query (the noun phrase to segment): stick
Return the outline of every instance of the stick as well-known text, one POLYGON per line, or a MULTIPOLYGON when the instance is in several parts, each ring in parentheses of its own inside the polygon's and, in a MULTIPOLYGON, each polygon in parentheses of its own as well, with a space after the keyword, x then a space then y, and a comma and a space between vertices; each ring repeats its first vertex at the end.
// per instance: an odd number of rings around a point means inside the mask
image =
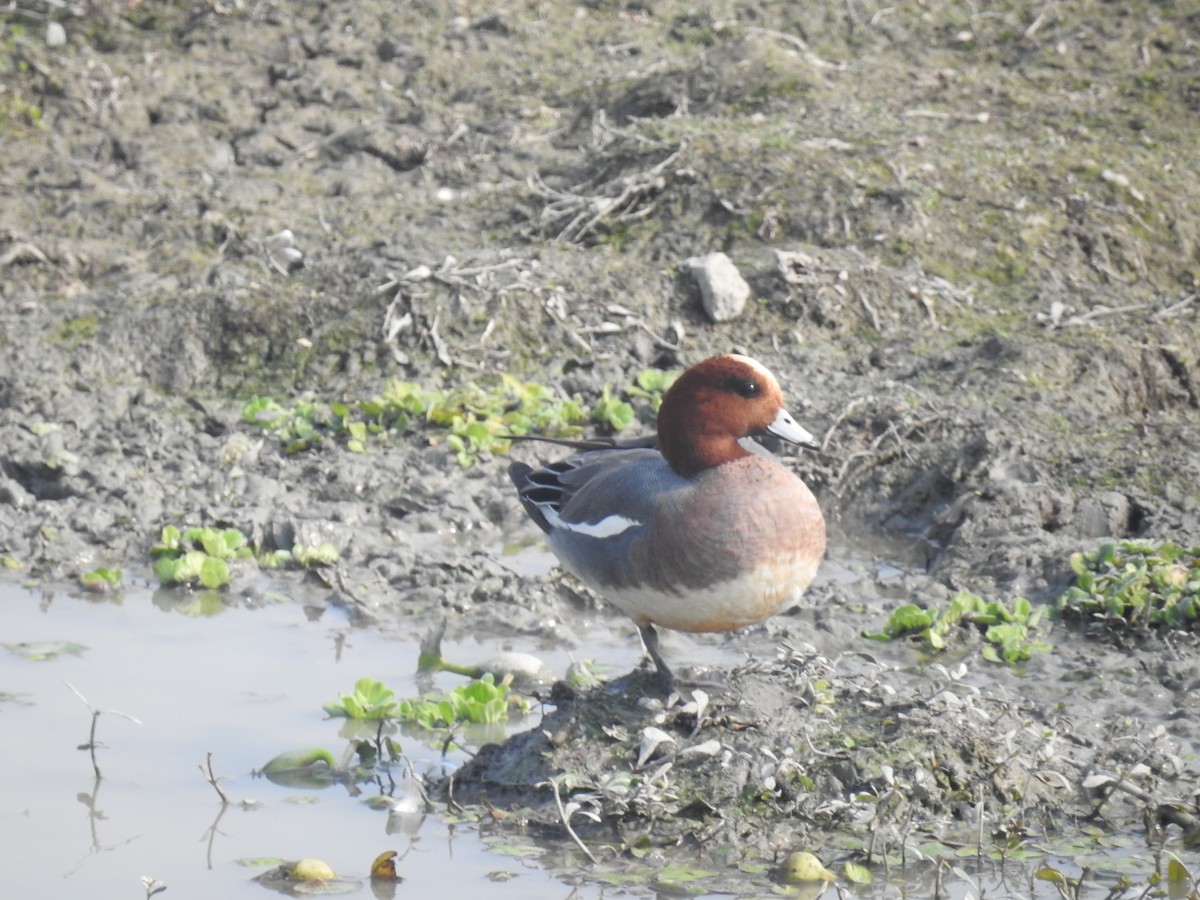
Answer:
POLYGON ((213 771, 212 766, 213 751, 208 751, 206 755, 206 761, 204 765, 198 766, 202 772, 206 776, 206 780, 213 786, 221 800, 223 805, 227 805, 229 802, 228 798, 219 785, 218 780, 213 771))
POLYGON ((559 785, 557 781, 553 780, 547 782, 552 788, 559 813, 565 829, 574 842, 595 866, 597 859, 582 841, 573 829, 565 810, 559 791, 559 785))
POLYGON ((90 751, 90 756, 97 782, 102 778, 96 755, 97 742, 96 738, 97 722, 101 713, 106 712, 120 716, 141 726, 142 722, 133 716, 114 710, 103 710, 94 708, 78 689, 69 682, 63 681, 88 709, 92 716, 91 726, 88 743, 80 745, 78 749, 86 749, 90 751))

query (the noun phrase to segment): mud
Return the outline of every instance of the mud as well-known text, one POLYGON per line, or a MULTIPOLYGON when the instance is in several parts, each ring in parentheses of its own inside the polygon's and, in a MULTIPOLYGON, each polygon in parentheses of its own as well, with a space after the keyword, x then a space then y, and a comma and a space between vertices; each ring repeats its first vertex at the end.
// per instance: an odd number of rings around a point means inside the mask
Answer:
POLYGON ((824 440, 824 453, 787 459, 817 492, 854 579, 826 579, 799 613, 741 637, 756 660, 730 673, 695 672, 714 682, 706 712, 638 703, 649 691, 636 675, 559 702, 540 729, 482 753, 456 780, 458 801, 489 796, 562 837, 562 818, 542 783, 556 778, 585 800, 613 847, 719 839, 758 859, 818 831, 883 852, 920 832, 948 842, 965 830, 1069 832, 1085 817, 1153 839, 1164 802, 1194 792, 1196 650, 1186 638, 1115 648, 1055 625, 1052 650, 1016 671, 983 664, 971 647, 936 671, 910 648, 864 643, 899 602, 941 602, 958 590, 1051 602, 1069 581, 1068 554, 1116 536, 1200 544, 1198 68, 1200 21, 1177 4, 1058 4, 1037 14, 1021 4, 819 5, 709 4, 128 2, 6 9, 0 39, 0 557, 30 578, 66 580, 106 564, 149 579, 148 552, 164 524, 227 524, 266 549, 334 543, 341 553, 330 591, 366 624, 418 632, 447 615, 451 632, 572 643, 577 621, 607 614, 569 578, 520 571, 504 549, 536 540, 505 480, 503 456, 462 469, 437 429, 415 429, 355 453, 335 439, 293 455, 241 415, 250 395, 329 402, 372 398, 391 377, 449 387, 503 371, 592 399, 650 367, 676 368, 731 347, 761 358, 781 379, 796 417, 824 440), (683 261, 719 249, 731 256, 755 294, 734 322, 709 324, 683 261), (674 740, 638 766, 638 748, 648 725, 674 740), (46 44, 47 9, 65 26, 66 44, 46 44))

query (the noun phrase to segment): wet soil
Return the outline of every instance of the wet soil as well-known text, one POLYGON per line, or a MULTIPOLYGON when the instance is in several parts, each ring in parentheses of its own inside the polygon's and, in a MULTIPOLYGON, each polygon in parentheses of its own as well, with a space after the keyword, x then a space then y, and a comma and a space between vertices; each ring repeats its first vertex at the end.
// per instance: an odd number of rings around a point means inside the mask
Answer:
POLYGON ((983 663, 971 643, 936 670, 912 649, 863 642, 900 602, 943 602, 957 591, 1050 603, 1069 581, 1068 555, 1123 536, 1200 544, 1200 184, 1200 21, 1181 4, 961 4, 615 3, 127 2, 9 9, 0 14, 0 557, 32 578, 67 580, 106 564, 149 578, 148 551, 167 523, 236 526, 263 549, 334 543, 340 555, 329 590, 365 624, 420 633, 445 616, 452 634, 485 632, 572 645, 579 621, 608 615, 597 600, 560 573, 531 573, 505 550, 536 543, 495 456, 463 469, 437 429, 410 429, 356 452, 334 439, 293 454, 241 415, 247 397, 344 402, 376 397, 390 378, 446 388, 505 372, 592 400, 648 368, 677 368, 729 348, 755 355, 779 376, 796 417, 823 440, 824 452, 787 459, 817 492, 852 578, 825 578, 798 612, 740 637, 756 659, 733 671, 693 670, 709 701, 663 705, 639 674, 558 701, 540 730, 482 751, 452 787, 459 803, 487 796, 565 839, 562 817, 542 783, 556 780, 601 821, 577 828, 618 848, 720 841, 745 858, 766 859, 820 831, 844 849, 904 847, 917 832, 947 843, 981 832, 1071 833, 1083 820, 1156 840, 1161 824, 1193 816, 1199 734, 1188 704, 1200 678, 1196 647, 1183 636, 1108 644, 1055 624, 1049 651, 1017 671, 983 663), (720 249, 751 283, 752 300, 733 322, 708 322, 684 260, 720 249), (671 737, 639 761, 647 727, 671 737), (65 42, 47 41, 47 12, 65 28, 65 42))

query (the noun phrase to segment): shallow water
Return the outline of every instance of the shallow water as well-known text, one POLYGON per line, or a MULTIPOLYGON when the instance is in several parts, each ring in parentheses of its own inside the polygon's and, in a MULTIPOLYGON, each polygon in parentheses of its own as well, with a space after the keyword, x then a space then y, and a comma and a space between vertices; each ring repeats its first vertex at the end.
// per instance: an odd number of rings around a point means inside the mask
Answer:
MULTIPOLYGON (((401 695, 415 695, 416 645, 350 627, 336 606, 314 616, 296 602, 269 602, 256 608, 226 607, 211 615, 181 613, 173 595, 130 589, 121 601, 84 599, 71 593, 0 582, 4 625, 0 661, 0 846, 4 846, 6 896, 140 897, 143 874, 167 883, 172 895, 261 896, 263 888, 250 880, 263 869, 238 863, 244 859, 318 857, 344 877, 363 877, 376 854, 392 848, 403 855, 398 867, 414 897, 446 891, 448 871, 457 890, 495 897, 566 896, 574 891, 530 860, 488 850, 474 828, 448 826, 427 816, 413 840, 385 832, 387 816, 363 804, 377 789, 364 785, 358 798, 338 784, 322 790, 285 788, 250 774, 280 751, 321 746, 339 756, 346 745, 320 708, 365 676, 381 679, 401 695), (104 712, 97 721, 102 780, 96 782, 88 753, 76 748, 87 741, 92 716, 68 683, 96 707, 138 718, 141 724, 104 712), (198 768, 208 751, 232 803, 226 810, 198 768), (83 646, 54 653, 63 642, 83 646)), ((439 766, 438 753, 407 739, 403 748, 417 769, 439 766)), ((470 660, 500 648, 446 647, 470 660)))
MULTIPOLYGON (((417 635, 395 636, 351 625, 343 609, 321 598, 262 594, 235 606, 189 594, 132 587, 116 600, 0 580, 0 760, 0 846, 5 847, 5 896, 142 896, 142 875, 167 883, 172 895, 263 896, 253 877, 265 869, 246 860, 321 858, 344 878, 359 880, 358 896, 372 895, 364 878, 375 855, 396 849, 403 894, 422 897, 447 892, 501 898, 582 898, 651 893, 637 882, 619 887, 590 882, 573 847, 545 848, 499 829, 427 815, 411 835, 388 828, 388 816, 367 806, 368 798, 394 790, 387 784, 292 789, 252 775, 276 753, 322 746, 339 758, 347 744, 320 708, 365 676, 381 680, 401 696, 417 696, 417 635), (97 722, 99 782, 85 750, 92 715, 72 687, 103 712, 97 722), (225 808, 199 769, 209 751, 231 804, 225 808)), ((609 672, 624 672, 641 658, 633 628, 607 620, 574 628, 609 672)), ((690 665, 730 665, 744 658, 746 641, 666 634, 667 653, 690 665)), ((570 664, 572 653, 481 637, 476 642, 443 645, 446 658, 473 663, 508 648, 537 654, 560 675, 570 664)), ((1028 896, 1030 864, 999 866, 966 858, 962 865, 989 896, 1028 896)), ((931 896, 933 874, 929 866, 913 868, 892 883, 841 889, 858 897, 931 896)), ((413 738, 402 738, 404 753, 419 772, 460 764, 413 738)), ((977 890, 959 874, 943 871, 942 896, 967 898, 977 890)), ((1112 851, 1091 863, 1111 872, 1123 868, 1112 851)), ((852 582, 855 567, 830 566, 828 578, 852 582)), ((1133 850, 1135 872, 1146 875, 1149 854, 1133 850)), ((511 726, 515 731, 536 725, 536 712, 511 726)), ((1103 877, 1081 895, 1103 896, 1103 877)), ((459 679, 444 674, 436 686, 447 690, 459 679)), ((1057 860, 1066 875, 1079 873, 1069 860, 1057 860)), ((871 566, 875 581, 888 581, 886 570, 871 566)), ((1038 896, 1055 896, 1052 886, 1042 884, 1038 896)))

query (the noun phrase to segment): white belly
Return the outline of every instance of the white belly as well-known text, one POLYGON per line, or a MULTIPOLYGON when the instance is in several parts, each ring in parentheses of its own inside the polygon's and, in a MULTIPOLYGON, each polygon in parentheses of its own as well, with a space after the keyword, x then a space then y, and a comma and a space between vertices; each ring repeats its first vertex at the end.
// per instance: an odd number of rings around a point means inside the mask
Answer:
POLYGON ((758 568, 755 572, 706 588, 685 589, 680 593, 659 592, 648 588, 615 589, 610 587, 601 592, 605 599, 634 619, 639 625, 649 623, 685 632, 711 632, 731 630, 760 622, 789 609, 797 603, 815 576, 820 560, 798 559, 791 563, 758 568))

